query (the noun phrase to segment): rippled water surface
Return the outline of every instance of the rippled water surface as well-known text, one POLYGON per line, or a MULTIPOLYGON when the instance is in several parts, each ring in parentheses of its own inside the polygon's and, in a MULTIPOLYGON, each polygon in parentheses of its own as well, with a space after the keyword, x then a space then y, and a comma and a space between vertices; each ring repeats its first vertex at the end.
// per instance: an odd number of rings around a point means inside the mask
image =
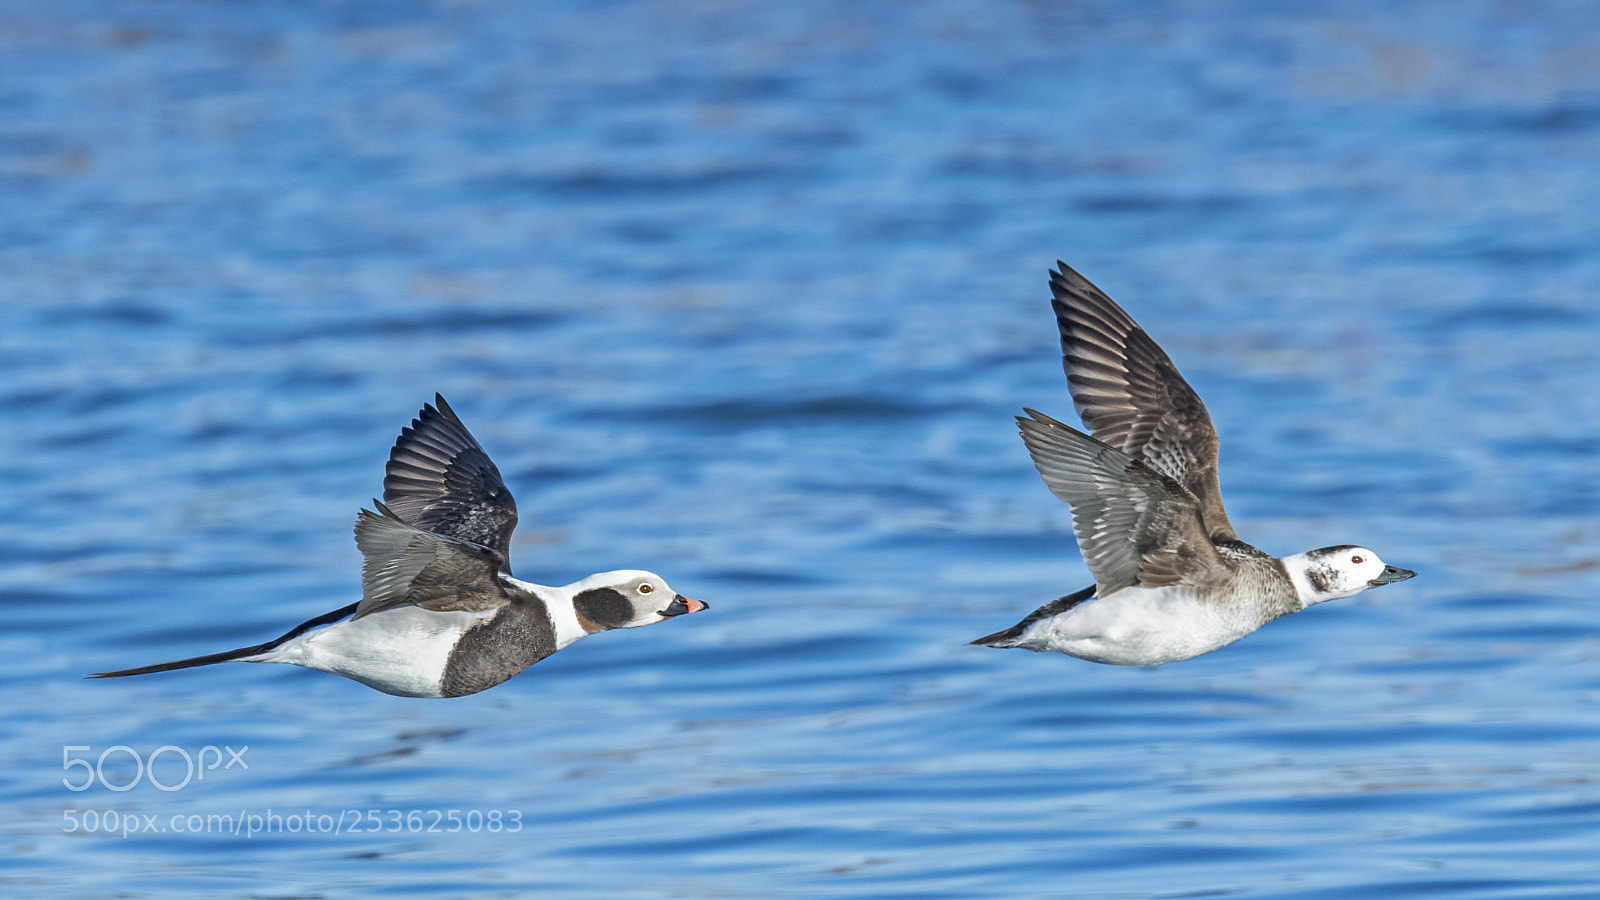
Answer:
POLYGON ((0 3, 0 609, 0 792, 6 807, 0 893, 20 897, 1170 898, 1600 897, 1600 21, 1582 4, 1538 3, 435 3, 64 3, 0 3), (1025 404, 1070 419, 1044 272, 1059 257, 1100 283, 1162 343, 1209 404, 1223 440, 1222 485, 1241 535, 1274 554, 1358 541, 1421 577, 1286 619, 1221 652, 1151 670, 966 645, 1087 580, 1063 507, 1041 485, 1010 420, 1025 404), (519 576, 557 585, 606 568, 649 567, 714 609, 656 627, 589 638, 491 692, 451 701, 403 700, 305 669, 240 664, 104 683, 83 673, 252 644, 358 596, 353 513, 376 492, 395 432, 441 390, 497 460, 523 511, 513 556, 519 576), (164 745, 151 773, 180 784, 187 754, 215 766, 177 790, 109 790, 164 745), (83 765, 116 746, 86 791, 83 765))

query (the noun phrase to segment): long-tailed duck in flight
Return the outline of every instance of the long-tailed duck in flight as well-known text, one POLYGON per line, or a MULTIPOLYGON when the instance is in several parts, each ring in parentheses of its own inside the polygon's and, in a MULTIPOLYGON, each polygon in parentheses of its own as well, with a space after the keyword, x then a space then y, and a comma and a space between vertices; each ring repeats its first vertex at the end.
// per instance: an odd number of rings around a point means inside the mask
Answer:
POLYGON ((145 674, 236 660, 299 665, 347 677, 392 695, 434 698, 463 696, 493 687, 590 633, 647 625, 708 608, 705 603, 677 594, 658 575, 633 569, 600 573, 558 588, 513 579, 508 562, 509 541, 517 520, 516 505, 497 468, 443 398, 436 394, 436 406, 426 404, 394 444, 386 469, 383 502, 373 501, 377 511, 360 510, 355 527, 356 543, 364 556, 362 600, 305 622, 273 641, 215 654, 92 675, 95 679, 145 674))
POLYGON ((1238 539, 1224 511, 1218 484, 1218 437, 1203 403, 1158 345, 1108 296, 1063 262, 1050 279, 1068 383, 1075 407, 1093 437, 1032 409, 1017 419, 1023 439, 1048 489, 1072 507, 1073 529, 1096 584, 1042 606, 1012 628, 975 640, 973 644, 1057 652, 1099 663, 1119 665, 1156 665, 1195 657, 1232 643, 1280 616, 1414 576, 1414 572, 1385 564, 1375 553, 1363 547, 1341 544, 1277 559, 1238 539))

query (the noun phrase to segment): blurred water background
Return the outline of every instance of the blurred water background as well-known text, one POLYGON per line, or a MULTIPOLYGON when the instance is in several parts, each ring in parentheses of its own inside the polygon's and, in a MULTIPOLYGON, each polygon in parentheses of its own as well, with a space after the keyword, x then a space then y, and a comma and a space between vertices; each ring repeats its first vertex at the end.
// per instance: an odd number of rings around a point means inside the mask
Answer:
POLYGON ((8 897, 1575 898, 1600 896, 1600 18, 1586 5, 1554 2, 0 2, 0 889, 8 897), (1222 486, 1240 534, 1273 553, 1363 542, 1422 575, 1278 622, 1217 654, 1148 671, 965 645, 1088 580, 1060 505, 1035 474, 1010 419, 1024 404, 1069 419, 1045 270, 1064 258, 1116 297, 1168 351, 1207 401, 1223 439, 1222 486), (117 682, 84 682, 83 673, 252 644, 357 597, 356 508, 379 492, 383 461, 399 427, 442 390, 498 462, 523 511, 512 559, 522 577, 554 585, 614 567, 649 567, 713 611, 635 632, 598 635, 485 694, 452 701, 403 700, 318 672, 244 664, 117 682), (171 824, 216 816, 378 814, 383 825, 339 833, 178 833, 171 824), (117 745, 145 757, 171 746, 151 770, 167 785, 184 776, 183 752, 249 748, 177 791, 135 777, 129 751, 115 751, 86 791, 82 766, 117 745))

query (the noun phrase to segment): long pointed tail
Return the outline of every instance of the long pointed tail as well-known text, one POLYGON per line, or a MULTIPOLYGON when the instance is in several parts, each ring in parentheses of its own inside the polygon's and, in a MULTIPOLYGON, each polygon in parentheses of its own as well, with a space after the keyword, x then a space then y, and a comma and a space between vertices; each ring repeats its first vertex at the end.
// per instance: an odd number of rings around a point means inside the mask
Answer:
POLYGON ((87 678, 108 678, 147 674, 195 667, 242 659, 271 650, 311 629, 336 622, 354 613, 359 604, 353 603, 345 607, 304 622, 275 640, 252 646, 180 660, 126 669, 90 674, 87 678))
POLYGON ((1016 646, 1015 642, 1037 621, 1057 615, 1076 606, 1095 595, 1096 585, 1091 586, 1043 605, 1011 628, 973 640, 971 644, 1003 648, 1016 646))

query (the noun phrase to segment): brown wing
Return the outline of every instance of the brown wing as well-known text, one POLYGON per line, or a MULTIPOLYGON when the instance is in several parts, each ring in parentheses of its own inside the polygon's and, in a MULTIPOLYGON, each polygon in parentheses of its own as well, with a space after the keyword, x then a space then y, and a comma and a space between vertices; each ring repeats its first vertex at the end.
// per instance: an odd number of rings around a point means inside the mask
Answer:
POLYGON ((1052 303, 1060 331, 1064 366, 1075 407, 1092 435, 1183 485, 1197 498, 1208 535, 1216 540, 1237 539, 1221 502, 1218 478, 1218 437, 1204 405, 1164 352, 1125 311, 1088 280, 1062 262, 1058 272, 1051 272, 1052 303))
POLYGON ((383 503, 373 501, 379 512, 360 510, 355 528, 355 539, 363 555, 363 596, 354 613, 355 618, 397 606, 411 604, 433 611, 488 610, 504 606, 511 601, 498 576, 505 558, 491 548, 424 531, 407 524, 383 503))
POLYGON ((1097 582, 1097 595, 1103 597, 1132 584, 1154 587, 1179 583, 1200 586, 1231 567, 1218 553, 1204 527, 1197 499, 1183 485, 1119 450, 1037 411, 1025 410, 1031 418, 1018 417, 1019 429, 1037 468, 1052 493, 1072 506, 1074 530, 1085 560, 1097 582))
MULTIPOLYGON (((517 507, 497 468, 440 394, 436 394, 437 408, 426 403, 412 425, 403 429, 390 454, 384 481, 384 501, 401 520, 421 530, 491 548, 508 560, 510 539, 517 521, 517 507)), ((501 563, 506 574, 510 573, 508 562, 501 563)))

